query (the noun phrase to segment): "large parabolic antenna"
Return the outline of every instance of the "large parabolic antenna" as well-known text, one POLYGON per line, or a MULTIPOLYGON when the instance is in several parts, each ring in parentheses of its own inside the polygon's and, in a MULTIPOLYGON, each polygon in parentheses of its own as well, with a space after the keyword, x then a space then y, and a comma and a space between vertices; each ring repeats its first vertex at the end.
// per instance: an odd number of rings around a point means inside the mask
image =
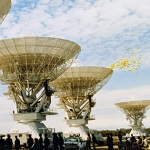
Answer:
POLYGON ((131 101, 116 103, 115 105, 121 109, 126 115, 126 119, 129 120, 130 124, 130 125, 132 129, 130 133, 130 135, 132 134, 136 136, 138 136, 145 135, 146 133, 142 128, 143 124, 142 122, 145 117, 146 117, 145 114, 148 109, 150 105, 150 100, 140 100, 138 101, 131 101))
POLYGON ((90 116, 91 110, 91 108, 94 106, 95 102, 93 101, 92 96, 104 86, 110 78, 113 72, 112 70, 108 68, 96 67, 73 67, 71 68, 70 68, 64 73, 55 80, 50 83, 53 87, 54 86, 58 91, 54 94, 59 97, 60 101, 60 105, 65 111, 67 115, 65 119, 68 125, 68 127, 64 133, 64 135, 67 134, 65 135, 72 133, 76 134, 78 133, 84 139, 86 139, 88 130, 90 130, 84 125, 88 124, 88 120, 94 119, 90 116))
MULTIPOLYGON (((46 128, 42 121, 46 119, 46 115, 51 114, 56 114, 50 111, 49 107, 51 103, 51 97, 53 90, 48 86, 48 82, 52 81, 58 77, 62 73, 74 62, 80 51, 80 46, 73 42, 67 40, 55 38, 43 37, 24 37, 22 38, 14 38, 10 39, 0 40, 0 70, 1 68, 0 80, 4 83, 9 84, 9 90, 7 94, 16 102, 16 106, 17 110, 14 112, 13 117, 15 121, 19 122, 20 128, 22 123, 30 126, 37 134, 42 131, 38 128, 46 128)), ((18 126, 15 128, 19 128, 18 126)))
POLYGON ((11 7, 11 0, 0 0, 0 24, 1 24, 7 15, 11 7))

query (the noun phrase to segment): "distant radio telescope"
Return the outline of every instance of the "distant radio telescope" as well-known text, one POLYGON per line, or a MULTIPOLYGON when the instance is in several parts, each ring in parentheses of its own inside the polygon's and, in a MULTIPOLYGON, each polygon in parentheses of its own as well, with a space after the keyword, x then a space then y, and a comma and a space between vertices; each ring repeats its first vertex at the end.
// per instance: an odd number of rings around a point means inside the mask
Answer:
POLYGON ((11 0, 0 0, 0 24, 1 24, 7 15, 9 11, 11 8, 11 0))
POLYGON ((24 132, 25 128, 28 128, 27 131, 35 131, 32 133, 36 133, 36 137, 42 130, 40 129, 46 129, 46 126, 40 122, 46 120, 46 115, 58 114, 50 110, 51 96, 54 92, 52 88, 48 86, 48 82, 55 79, 67 69, 72 65, 78 55, 80 51, 80 46, 73 42, 66 40, 57 38, 43 37, 24 37, 22 38, 14 38, 10 39, 0 40, 0 72, 1 70, 0 78, 1 82, 9 85, 9 90, 6 94, 10 96, 16 103, 16 112, 13 112, 13 117, 14 121, 19 122, 19 124, 17 123, 10 132, 13 132, 13 129, 17 128, 17 132, 24 132))
POLYGON ((93 120, 94 118, 90 115, 92 106, 93 108, 96 102, 92 99, 93 95, 99 91, 107 82, 110 78, 113 72, 114 71, 108 68, 98 67, 73 67, 71 68, 70 68, 55 80, 49 83, 54 87, 58 90, 58 91, 54 93, 60 100, 59 102, 59 106, 64 109, 67 115, 65 118, 66 121, 68 126, 64 132, 64 136, 66 136, 72 134, 80 134, 80 136, 84 139, 88 138, 87 137, 87 132, 89 132, 89 128, 85 125, 87 124, 89 120, 93 120))
POLYGON ((150 105, 150 100, 141 100, 137 101, 131 101, 116 103, 115 105, 121 109, 126 115, 126 119, 129 120, 130 124, 130 125, 132 129, 130 133, 130 135, 133 134, 135 136, 139 136, 146 135, 146 133, 143 128, 142 129, 143 124, 142 122, 145 117, 146 117, 145 114, 148 109, 150 105))

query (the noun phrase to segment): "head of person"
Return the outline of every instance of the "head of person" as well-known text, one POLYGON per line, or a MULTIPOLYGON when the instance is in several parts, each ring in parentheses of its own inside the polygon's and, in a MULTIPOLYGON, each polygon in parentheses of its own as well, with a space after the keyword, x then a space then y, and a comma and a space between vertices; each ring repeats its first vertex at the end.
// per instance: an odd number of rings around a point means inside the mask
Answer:
POLYGON ((107 136, 109 136, 109 133, 107 133, 107 136))
POLYGON ((53 133, 53 137, 57 137, 57 133, 53 133))
POLYGON ((10 138, 11 137, 10 134, 7 134, 7 137, 10 138))
POLYGON ((38 143, 38 139, 36 138, 34 138, 34 142, 37 143, 38 143))

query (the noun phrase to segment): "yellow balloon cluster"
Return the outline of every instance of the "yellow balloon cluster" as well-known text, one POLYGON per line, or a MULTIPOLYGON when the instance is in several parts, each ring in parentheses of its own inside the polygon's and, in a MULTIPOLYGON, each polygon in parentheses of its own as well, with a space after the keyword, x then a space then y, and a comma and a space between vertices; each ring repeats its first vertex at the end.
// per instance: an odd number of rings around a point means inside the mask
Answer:
POLYGON ((133 72, 137 71, 140 67, 141 60, 141 56, 138 49, 134 48, 132 49, 126 50, 125 52, 126 56, 124 56, 121 58, 119 58, 117 62, 113 64, 110 65, 109 68, 113 69, 117 68, 121 70, 122 69, 123 69, 133 72))

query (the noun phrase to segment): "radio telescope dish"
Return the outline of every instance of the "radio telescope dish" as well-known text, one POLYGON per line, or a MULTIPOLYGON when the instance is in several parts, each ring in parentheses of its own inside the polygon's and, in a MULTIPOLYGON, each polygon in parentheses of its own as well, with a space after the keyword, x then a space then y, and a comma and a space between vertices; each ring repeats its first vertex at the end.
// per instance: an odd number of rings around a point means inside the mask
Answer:
POLYGON ((0 80, 6 83, 22 82, 27 83, 27 81, 33 83, 40 83, 38 82, 45 79, 49 79, 51 81, 55 79, 69 67, 74 62, 80 51, 80 46, 79 46, 73 42, 66 40, 54 38, 42 37, 26 37, 22 38, 19 38, 0 40, 0 65, 1 73, 0 80))
POLYGON ((0 24, 1 24, 7 15, 11 8, 11 0, 1 0, 0 3, 0 24))
POLYGON ((143 124, 142 122, 145 117, 146 117, 145 114, 148 109, 150 105, 150 100, 140 100, 138 101, 131 101, 116 103, 115 105, 121 109, 121 111, 125 113, 126 115, 126 119, 129 120, 130 124, 130 125, 132 129, 130 133, 130 135, 132 134, 136 136, 139 136, 147 134, 143 130, 142 128, 143 124))
MULTIPOLYGON (((88 129, 85 125, 87 124, 88 120, 92 120, 94 118, 90 117, 91 108, 95 106, 95 102, 92 98, 92 96, 102 88, 107 82, 110 78, 113 72, 114 71, 108 68, 98 67, 72 67, 67 70, 60 76, 55 80, 49 83, 54 87, 58 90, 58 91, 54 93, 60 100, 60 101, 59 105, 64 109, 67 114, 67 116, 65 119, 69 127, 66 131, 71 132, 69 128, 73 127, 80 128, 79 130, 80 132, 80 136, 83 136, 83 138, 87 138, 87 129, 88 129)), ((74 128, 72 129, 75 131, 72 131, 72 132, 76 131, 77 132, 74 128)))
POLYGON ((0 40, 0 67, 1 71, 0 80, 5 83, 9 85, 9 90, 7 94, 16 102, 17 112, 13 113, 14 120, 23 123, 27 123, 32 126, 38 127, 35 129, 39 134, 39 128, 47 128, 40 122, 46 119, 46 115, 51 114, 57 114, 49 110, 49 107, 51 103, 51 96, 54 92, 52 88, 48 86, 48 82, 54 80, 70 66, 74 62, 80 51, 80 46, 73 42, 67 40, 55 38, 43 37, 25 37, 23 38, 14 38, 10 39, 0 40))

